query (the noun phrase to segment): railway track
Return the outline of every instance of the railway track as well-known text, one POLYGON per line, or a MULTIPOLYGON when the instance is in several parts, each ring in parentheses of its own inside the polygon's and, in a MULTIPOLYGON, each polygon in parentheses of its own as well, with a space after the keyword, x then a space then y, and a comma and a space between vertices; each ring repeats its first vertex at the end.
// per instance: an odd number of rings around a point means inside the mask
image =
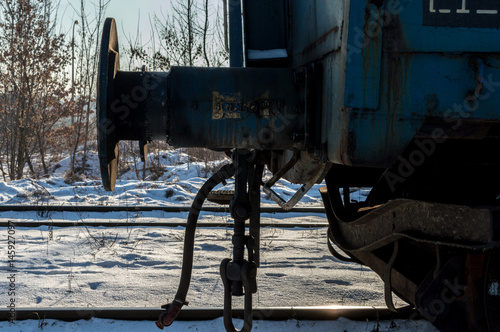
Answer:
MULTIPOLYGON (((290 319, 303 320, 336 320, 342 317, 347 319, 360 321, 373 320, 407 319, 417 317, 416 311, 411 310, 395 313, 384 307, 363 307, 341 306, 316 306, 312 307, 271 307, 253 308, 253 320, 286 320, 290 319)), ((163 310, 158 308, 17 308, 16 313, 16 321, 35 319, 54 319, 69 322, 84 319, 98 318, 105 319, 137 321, 146 320, 155 321, 163 310)), ((176 320, 185 321, 212 320, 223 316, 223 308, 183 308, 176 320)), ((8 309, 0 309, 0 321, 8 321, 10 313, 8 309)), ((233 309, 233 318, 243 319, 243 309, 233 309)))
MULTIPOLYGON (((149 212, 158 211, 175 213, 184 212, 189 212, 190 207, 184 206, 101 206, 39 205, 0 205, 0 212, 35 212, 39 213, 58 212, 81 213, 139 212, 149 212)), ((186 227, 186 221, 177 222, 167 221, 111 221, 107 220, 101 221, 97 220, 87 221, 80 220, 76 221, 55 221, 47 219, 45 220, 15 221, 16 226, 21 227, 39 227, 43 226, 62 227, 76 227, 80 226, 99 227, 186 227)), ((328 227, 328 222, 262 222, 260 227, 289 228, 309 228, 328 227)), ((278 207, 261 207, 262 213, 269 213, 273 214, 284 213, 308 213, 325 214, 324 208, 316 207, 301 207, 286 211, 278 207)), ((234 226, 232 222, 199 222, 198 227, 204 227, 217 228, 221 227, 230 228, 234 226)), ((210 206, 205 206, 201 210, 205 212, 220 213, 229 213, 228 207, 210 206)), ((0 227, 8 227, 10 221, 5 220, 0 222, 0 227)))
MULTIPOLYGON (((44 226, 59 227, 80 227, 84 226, 89 227, 185 227, 187 222, 156 222, 120 221, 116 222, 112 221, 62 221, 40 220, 35 220, 33 221, 0 221, 0 227, 7 227, 13 223, 18 227, 33 228, 44 226)), ((271 222, 266 223, 261 223, 261 227, 284 228, 315 228, 328 227, 328 223, 314 222, 271 222)), ((200 222, 197 228, 233 228, 234 224, 231 222, 200 222)))
MULTIPOLYGON (((357 321, 372 321, 398 319, 405 319, 417 317, 415 311, 395 313, 384 307, 340 306, 304 306, 300 307, 267 307, 253 308, 253 319, 258 320, 283 321, 291 319, 302 320, 336 320, 342 317, 357 321)), ((163 309, 155 308, 61 308, 40 307, 42 308, 16 308, 16 321, 48 319, 70 322, 94 318, 133 321, 156 321, 163 309)), ((137 207, 115 206, 65 206, 33 205, 5 206, 0 206, 0 211, 71 212, 139 212, 146 211, 185 212, 189 211, 189 207, 165 207, 159 206, 137 207)), ((38 227, 42 226, 65 227, 84 226, 93 227, 102 226, 113 227, 138 226, 151 227, 184 227, 186 222, 164 222, 88 221, 65 221, 35 220, 33 221, 15 221, 16 227, 38 227)), ((183 321, 199 321, 216 319, 223 316, 223 308, 216 307, 194 308, 187 307, 182 310, 177 319, 183 321)), ((315 222, 278 222, 262 223, 261 227, 291 228, 295 227, 302 228, 327 227, 329 223, 315 222)), ((324 213, 324 208, 297 208, 290 211, 285 211, 280 208, 263 208, 264 213, 324 213)), ((200 222, 198 227, 233 227, 233 223, 221 222, 200 222)), ((12 318, 9 309, 0 309, 0 321, 8 321, 12 318)), ((228 212, 228 208, 207 206, 202 209, 207 212, 228 212)), ((235 308, 233 312, 233 318, 243 319, 244 313, 243 308, 235 308)), ((0 227, 7 227, 9 222, 0 222, 0 227)))
MULTIPOLYGON (((0 205, 0 212, 8 212, 6 211, 21 212, 31 211, 40 212, 99 212, 103 213, 108 212, 148 212, 152 211, 175 212, 189 212, 191 206, 107 206, 73 205, 0 205)), ((326 210, 322 207, 299 207, 286 211, 279 207, 261 207, 261 213, 313 213, 324 214, 326 210)), ((225 206, 203 206, 200 210, 206 212, 229 213, 229 207, 225 206)))

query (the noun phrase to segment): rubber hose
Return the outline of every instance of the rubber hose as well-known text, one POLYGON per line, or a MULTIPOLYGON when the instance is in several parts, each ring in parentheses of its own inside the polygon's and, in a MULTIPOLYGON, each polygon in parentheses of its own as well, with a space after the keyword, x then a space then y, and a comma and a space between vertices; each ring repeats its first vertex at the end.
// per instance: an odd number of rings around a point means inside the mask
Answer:
POLYGON ((224 166, 207 180, 199 190, 193 202, 189 212, 185 233, 184 244, 181 278, 175 300, 179 304, 186 305, 186 297, 190 284, 192 271, 194 252, 195 233, 200 212, 203 205, 210 191, 219 184, 234 176, 235 172, 234 164, 228 164, 224 166))

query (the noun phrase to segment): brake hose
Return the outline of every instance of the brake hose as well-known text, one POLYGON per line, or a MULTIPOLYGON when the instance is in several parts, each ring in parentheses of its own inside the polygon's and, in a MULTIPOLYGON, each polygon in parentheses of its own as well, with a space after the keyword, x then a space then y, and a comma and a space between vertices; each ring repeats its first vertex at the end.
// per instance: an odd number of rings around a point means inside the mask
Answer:
POLYGON ((191 206, 187 220, 184 242, 183 257, 181 277, 177 292, 174 301, 161 307, 167 310, 161 313, 156 325, 161 329, 172 324, 179 313, 183 305, 187 305, 186 297, 189 287, 191 279, 194 253, 195 234, 198 220, 201 209, 211 190, 219 184, 234 176, 235 172, 235 167, 232 163, 223 166, 220 170, 210 177, 203 185, 198 192, 191 206))

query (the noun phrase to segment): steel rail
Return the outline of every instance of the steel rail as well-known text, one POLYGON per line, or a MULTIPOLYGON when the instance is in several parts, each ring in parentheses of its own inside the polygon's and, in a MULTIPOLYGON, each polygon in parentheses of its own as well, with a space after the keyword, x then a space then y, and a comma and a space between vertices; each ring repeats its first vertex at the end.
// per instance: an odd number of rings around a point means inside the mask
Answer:
MULTIPOLYGON (((253 308, 253 320, 286 320, 290 319, 303 320, 336 320, 342 317, 352 320, 381 320, 418 318, 417 312, 413 310, 395 313, 384 307, 325 306, 315 306, 311 307, 271 307, 253 308)), ((54 319, 68 322, 93 318, 134 321, 149 320, 153 323, 164 310, 156 308, 15 308, 15 321, 35 319, 54 319)), ((223 308, 183 308, 176 320, 191 321, 212 320, 223 316, 223 308)), ((6 309, 0 309, 0 321, 9 321, 14 313, 6 309)), ((233 318, 243 319, 243 308, 233 310, 233 318)))
MULTIPOLYGON (((136 212, 148 212, 152 211, 175 212, 189 212, 191 206, 106 206, 84 205, 21 205, 0 205, 0 212, 5 212, 9 211, 18 212, 25 212, 29 211, 42 212, 48 211, 52 212, 136 212)), ((324 214, 326 210, 322 207, 297 207, 287 211, 284 210, 280 207, 261 207, 261 213, 313 213, 324 214)), ((228 206, 204 206, 201 211, 207 212, 230 213, 228 206)))
MULTIPOLYGON (((17 221, 10 220, 6 221, 0 221, 0 228, 5 228, 13 224, 17 227, 34 228, 45 226, 66 228, 64 227, 173 227, 186 227, 186 221, 178 222, 161 222, 154 221, 150 222, 122 221, 79 221, 57 221, 45 220, 23 221, 17 221)), ((276 228, 324 228, 328 227, 328 223, 308 222, 282 222, 273 222, 271 223, 261 223, 261 227, 276 228)), ((198 222, 198 228, 233 228, 234 224, 231 222, 198 222)))

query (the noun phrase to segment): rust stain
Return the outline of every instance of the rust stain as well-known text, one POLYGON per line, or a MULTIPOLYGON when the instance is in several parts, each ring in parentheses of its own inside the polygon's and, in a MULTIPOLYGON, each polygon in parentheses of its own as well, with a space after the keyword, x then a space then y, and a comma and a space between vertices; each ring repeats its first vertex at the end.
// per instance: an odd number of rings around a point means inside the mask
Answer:
POLYGON ((380 8, 372 1, 370 1, 365 8, 363 30, 363 45, 362 50, 364 79, 363 82, 363 106, 371 105, 372 108, 377 108, 379 97, 378 98, 380 81, 380 63, 382 55, 382 44, 383 22, 381 18, 383 14, 380 12, 380 8))

